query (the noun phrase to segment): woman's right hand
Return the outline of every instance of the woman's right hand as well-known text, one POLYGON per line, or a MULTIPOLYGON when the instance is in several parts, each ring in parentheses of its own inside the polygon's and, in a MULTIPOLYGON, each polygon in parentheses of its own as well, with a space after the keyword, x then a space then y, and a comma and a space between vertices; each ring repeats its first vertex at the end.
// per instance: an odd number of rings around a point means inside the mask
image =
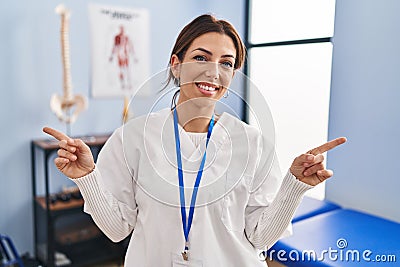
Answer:
POLYGON ((56 130, 48 127, 44 127, 42 131, 48 134, 59 140, 59 149, 57 153, 58 157, 54 161, 57 168, 65 175, 73 179, 85 176, 93 171, 95 167, 93 156, 89 147, 80 139, 73 139, 69 137, 63 133, 56 130))

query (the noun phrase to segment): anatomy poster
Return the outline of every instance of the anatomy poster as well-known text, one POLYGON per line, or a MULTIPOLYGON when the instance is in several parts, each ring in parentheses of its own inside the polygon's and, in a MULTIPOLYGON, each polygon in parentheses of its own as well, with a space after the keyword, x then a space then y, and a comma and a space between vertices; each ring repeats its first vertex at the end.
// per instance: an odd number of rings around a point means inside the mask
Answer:
POLYGON ((89 4, 89 15, 91 38, 91 91, 93 97, 115 97, 130 96, 138 92, 141 94, 147 94, 143 90, 139 90, 140 85, 149 77, 149 33, 150 29, 149 24, 149 12, 145 9, 127 8, 89 4))

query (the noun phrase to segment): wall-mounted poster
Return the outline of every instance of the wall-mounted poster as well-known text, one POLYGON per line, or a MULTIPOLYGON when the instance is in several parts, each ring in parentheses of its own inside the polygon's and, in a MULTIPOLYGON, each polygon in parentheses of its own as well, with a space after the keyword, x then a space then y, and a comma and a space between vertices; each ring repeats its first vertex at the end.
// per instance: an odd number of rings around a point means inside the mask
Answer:
MULTIPOLYGON (((93 97, 125 97, 133 95, 144 81, 149 78, 149 33, 150 29, 149 24, 149 15, 148 10, 144 9, 118 7, 90 4, 89 7, 89 16, 91 36, 91 91, 93 97)), ((139 90, 140 94, 147 94, 143 90, 139 90)))

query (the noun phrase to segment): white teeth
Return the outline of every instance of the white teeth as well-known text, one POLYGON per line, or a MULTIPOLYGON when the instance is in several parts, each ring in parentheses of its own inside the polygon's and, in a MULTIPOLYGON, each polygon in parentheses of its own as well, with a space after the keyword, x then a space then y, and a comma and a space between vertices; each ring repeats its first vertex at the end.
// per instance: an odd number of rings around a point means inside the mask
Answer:
POLYGON ((201 84, 197 85, 202 89, 204 90, 211 91, 215 91, 216 89, 216 88, 208 86, 201 84))

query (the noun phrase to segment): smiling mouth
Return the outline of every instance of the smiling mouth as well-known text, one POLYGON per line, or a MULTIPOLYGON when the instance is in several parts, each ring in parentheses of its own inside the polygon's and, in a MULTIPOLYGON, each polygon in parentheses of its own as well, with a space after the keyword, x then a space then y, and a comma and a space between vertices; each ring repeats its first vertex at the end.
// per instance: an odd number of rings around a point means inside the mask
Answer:
POLYGON ((198 89, 204 94, 210 95, 215 94, 218 90, 219 92, 220 86, 214 84, 202 82, 197 82, 199 83, 195 83, 198 89))

